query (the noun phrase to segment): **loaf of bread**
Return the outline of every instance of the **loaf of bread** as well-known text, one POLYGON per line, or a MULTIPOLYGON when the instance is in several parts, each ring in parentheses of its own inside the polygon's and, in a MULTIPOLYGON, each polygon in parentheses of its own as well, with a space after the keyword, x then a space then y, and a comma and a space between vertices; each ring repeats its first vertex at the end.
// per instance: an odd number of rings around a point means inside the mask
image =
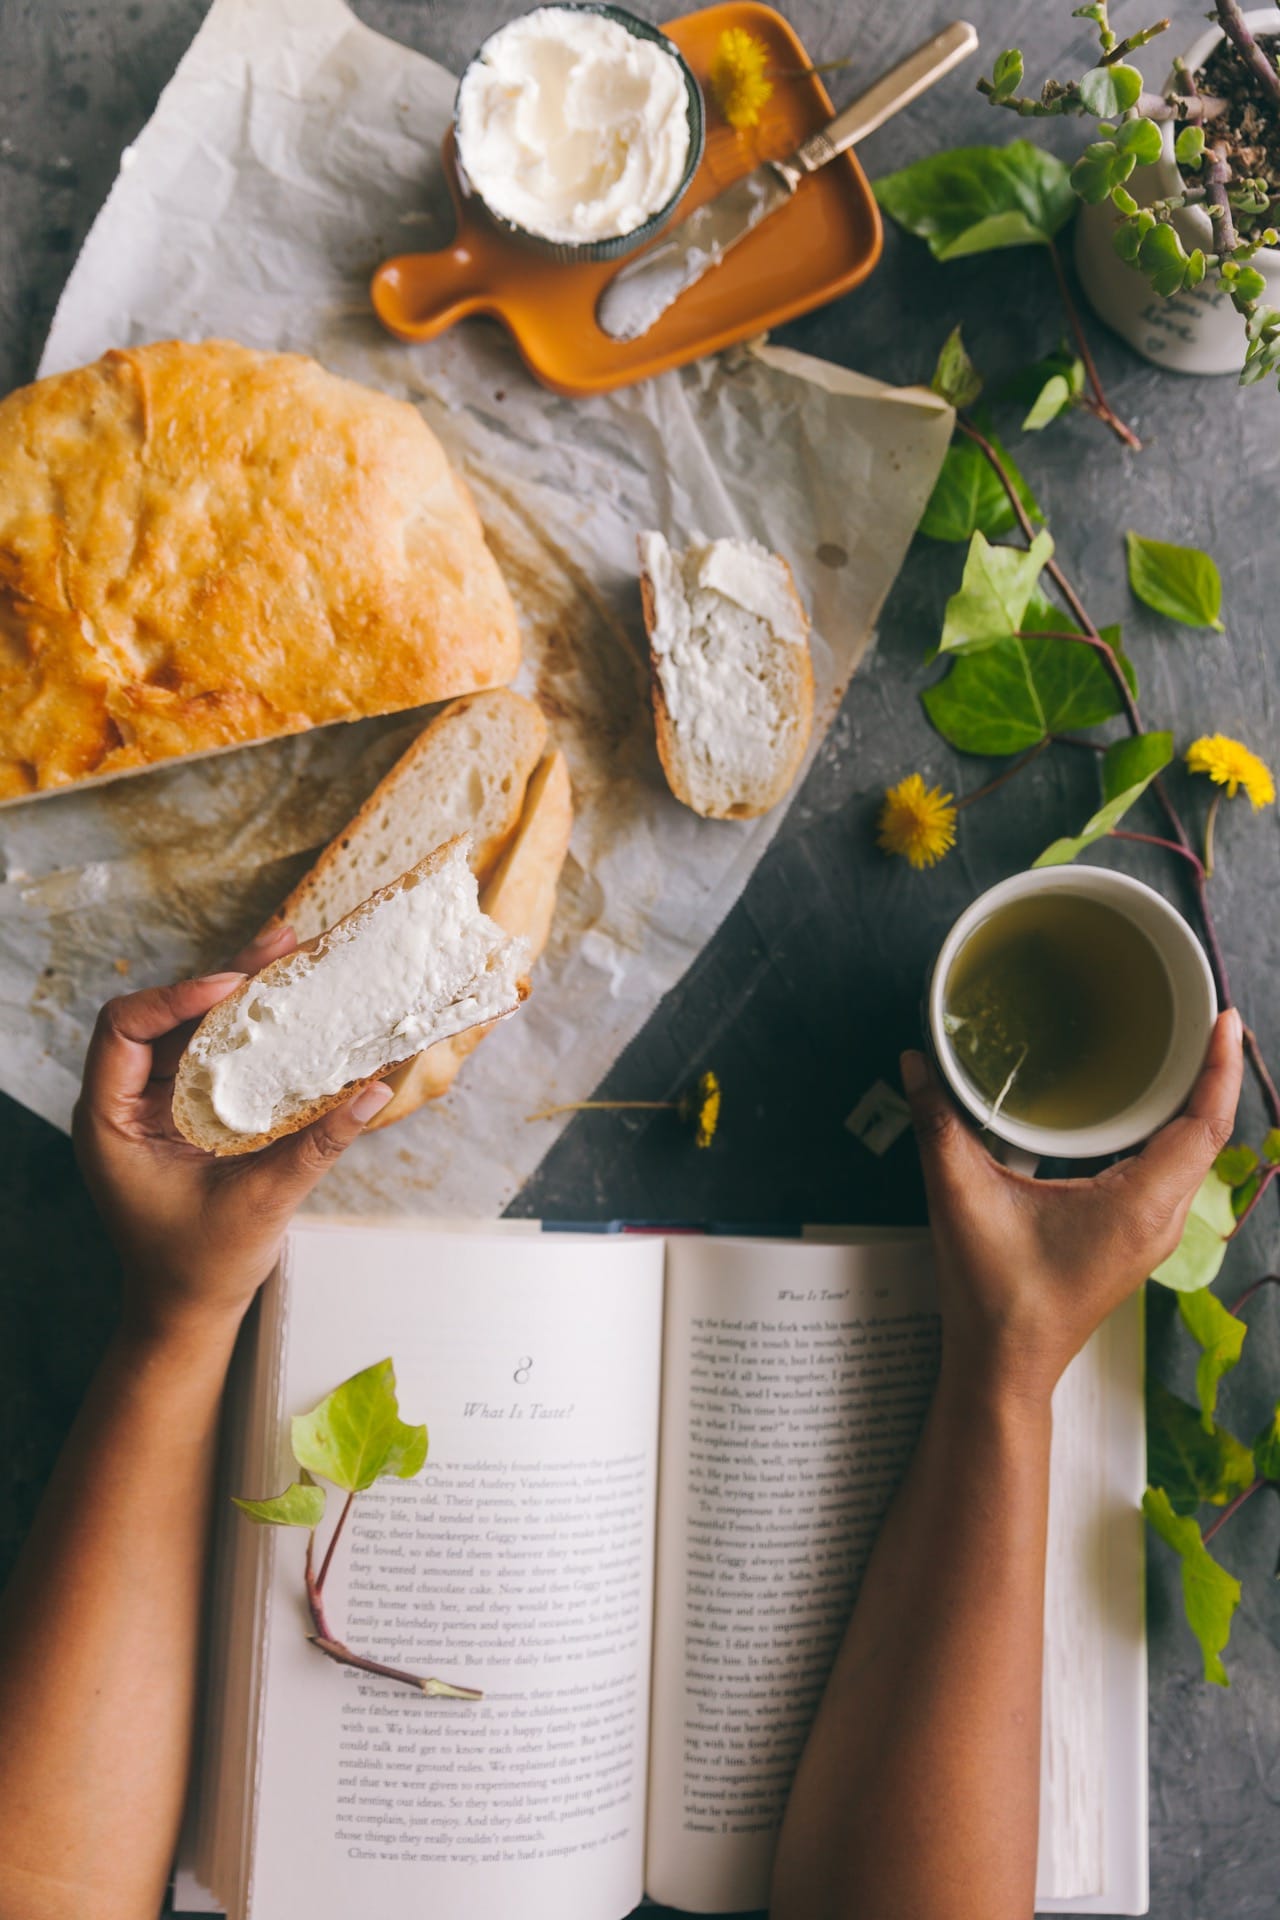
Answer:
POLYGON ((521 657, 516 615, 468 494, 414 407, 330 374, 310 359, 213 342, 169 342, 109 353, 94 365, 37 382, 0 401, 0 803, 326 724, 430 703, 511 680, 521 657))
POLYGON ((705 817, 743 819, 764 814, 788 792, 803 762, 812 727, 813 679, 808 642, 809 622, 786 561, 753 542, 698 537, 682 552, 674 552, 660 533, 639 535, 641 601, 650 645, 651 686, 658 754, 675 797, 705 817))
MULTIPOLYGON (((548 727, 539 709, 523 696, 505 688, 462 697, 436 715, 290 894, 268 925, 289 922, 302 942, 315 937, 433 846, 464 832, 470 835, 470 863, 480 885, 481 910, 508 934, 524 939, 530 964, 542 951, 549 935, 557 888, 573 822, 570 783, 563 754, 546 751, 548 727)), ((384 1077, 396 1094, 369 1125, 371 1129, 388 1125, 447 1092, 463 1062, 489 1029, 478 1025, 428 1049, 384 1077)))
POLYGON ((249 978, 201 1020, 182 1057, 174 1080, 173 1117, 183 1137, 205 1150, 224 1156, 254 1151, 313 1122, 419 1050, 513 1013, 526 993, 527 950, 480 912, 464 836, 433 851, 318 937, 249 978))

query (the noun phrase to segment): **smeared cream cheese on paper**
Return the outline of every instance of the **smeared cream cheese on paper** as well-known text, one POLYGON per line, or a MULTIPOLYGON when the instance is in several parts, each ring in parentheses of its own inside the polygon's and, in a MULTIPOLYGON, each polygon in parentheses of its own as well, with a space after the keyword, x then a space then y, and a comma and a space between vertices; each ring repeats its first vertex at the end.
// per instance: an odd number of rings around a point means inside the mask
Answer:
MULTIPOLYGON (((818 747, 903 557, 950 438, 951 411, 928 392, 895 390, 785 349, 736 350, 630 389, 573 402, 539 388, 498 329, 477 321, 417 349, 391 342, 368 308, 367 275, 382 256, 446 242, 452 220, 439 157, 457 82, 442 67, 364 28, 339 0, 216 0, 89 236, 56 315, 41 371, 80 365, 114 345, 167 337, 232 337, 261 348, 297 350, 419 406, 469 484, 521 614, 527 652, 519 686, 540 700, 569 762, 578 812, 549 949, 534 969, 532 998, 475 1052, 449 1096, 351 1149, 314 1202, 329 1211, 496 1216, 551 1146, 563 1121, 526 1124, 527 1113, 588 1095, 722 922, 786 811, 741 824, 701 820, 669 795, 654 749, 635 561, 636 531, 657 526, 679 547, 701 532, 754 540, 787 557, 812 616, 818 747), (815 559, 824 544, 849 555, 838 573, 815 559)), ((224 964, 355 811, 422 722, 404 715, 331 728, 5 810, 0 826, 0 1086, 65 1129, 96 1008, 109 994, 224 964)))

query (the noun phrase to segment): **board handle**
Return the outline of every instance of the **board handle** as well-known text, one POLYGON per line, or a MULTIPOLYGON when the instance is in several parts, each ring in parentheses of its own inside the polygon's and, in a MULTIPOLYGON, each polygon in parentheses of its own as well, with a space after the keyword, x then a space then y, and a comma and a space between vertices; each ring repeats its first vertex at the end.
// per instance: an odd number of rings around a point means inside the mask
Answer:
POLYGON ((371 278, 370 293, 373 307, 382 324, 399 339, 414 342, 432 340, 465 316, 494 308, 485 267, 461 238, 439 252, 397 255, 382 263, 371 278))

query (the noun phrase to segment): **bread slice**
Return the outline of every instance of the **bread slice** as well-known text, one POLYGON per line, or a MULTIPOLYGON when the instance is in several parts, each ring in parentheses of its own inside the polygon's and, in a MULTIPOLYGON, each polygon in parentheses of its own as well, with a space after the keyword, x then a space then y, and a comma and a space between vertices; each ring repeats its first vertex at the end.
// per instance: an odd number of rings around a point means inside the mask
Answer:
POLYGON ((192 1143, 220 1156, 253 1151, 312 1122, 426 1046, 512 1013, 525 996, 526 949, 480 912, 465 836, 434 850, 389 886, 381 888, 333 927, 248 980, 203 1018, 180 1061, 172 1098, 177 1129, 192 1143))
MULTIPOLYGON (((542 760, 529 782, 524 810, 518 828, 480 898, 481 910, 508 934, 524 938, 531 964, 545 948, 554 914, 558 880, 568 846, 572 822, 572 798, 564 754, 554 750, 542 760)), ((370 1131, 392 1124, 449 1090, 460 1067, 491 1029, 487 1026, 476 1026, 438 1043, 386 1077, 396 1093, 370 1124, 370 1131)))
POLYGON ((436 715, 378 785, 362 807, 294 889, 268 925, 290 922, 302 944, 328 928, 372 894, 410 868, 424 853, 465 832, 471 833, 471 866, 481 883, 488 878, 520 818, 528 781, 546 747, 547 723, 535 703, 504 687, 458 698, 436 715))
POLYGON ((696 537, 683 552, 674 552, 660 533, 647 532, 638 537, 642 605, 650 646, 651 684, 659 756, 674 796, 705 817, 743 819, 764 814, 788 792, 801 766, 813 724, 813 676, 808 644, 809 622, 786 561, 754 542, 696 537))

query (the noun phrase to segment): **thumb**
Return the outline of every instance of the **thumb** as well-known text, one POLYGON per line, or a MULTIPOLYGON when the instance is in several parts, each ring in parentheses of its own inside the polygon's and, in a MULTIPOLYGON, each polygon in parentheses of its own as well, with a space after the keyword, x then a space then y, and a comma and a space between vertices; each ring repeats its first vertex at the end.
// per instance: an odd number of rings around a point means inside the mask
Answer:
POLYGON ((987 1158, 938 1081, 925 1054, 911 1049, 900 1056, 900 1067, 903 1089, 910 1107, 931 1216, 947 1209, 972 1180, 976 1155, 987 1158))
POLYGON ((377 1112, 393 1097, 393 1090, 377 1080, 304 1129, 271 1145, 248 1160, 243 1177, 250 1206, 288 1218, 364 1129, 377 1112))

